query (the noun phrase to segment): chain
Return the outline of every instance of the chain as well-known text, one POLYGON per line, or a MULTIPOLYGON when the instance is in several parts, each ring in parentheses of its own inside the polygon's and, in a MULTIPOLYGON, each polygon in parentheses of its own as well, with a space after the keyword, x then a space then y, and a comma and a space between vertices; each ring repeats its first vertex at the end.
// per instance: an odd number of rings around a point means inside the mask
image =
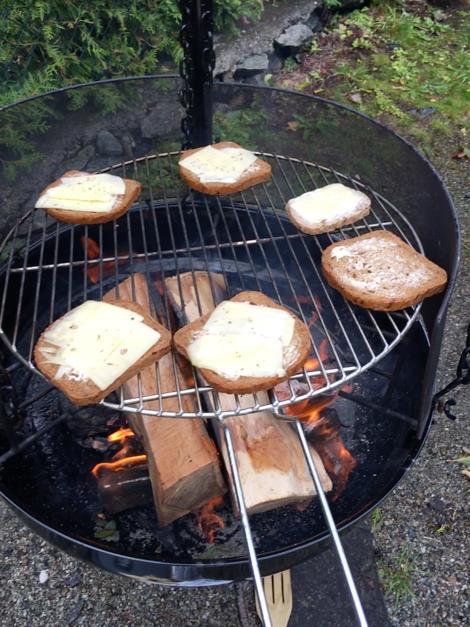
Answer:
POLYGON ((180 0, 180 8, 182 16, 180 31, 180 40, 183 51, 183 58, 180 64, 180 73, 183 83, 180 93, 180 100, 185 110, 181 126, 184 137, 183 149, 211 143, 212 126, 211 90, 215 60, 215 56, 213 48, 213 0, 180 0))
POLYGON ((456 416, 451 412, 451 407, 456 405, 455 399, 449 399, 444 402, 441 399, 454 389, 461 385, 466 385, 470 383, 470 322, 467 329, 466 345, 460 357, 456 371, 456 377, 445 387, 434 395, 433 400, 433 410, 437 408, 437 411, 444 412, 447 417, 452 420, 456 420, 456 416))

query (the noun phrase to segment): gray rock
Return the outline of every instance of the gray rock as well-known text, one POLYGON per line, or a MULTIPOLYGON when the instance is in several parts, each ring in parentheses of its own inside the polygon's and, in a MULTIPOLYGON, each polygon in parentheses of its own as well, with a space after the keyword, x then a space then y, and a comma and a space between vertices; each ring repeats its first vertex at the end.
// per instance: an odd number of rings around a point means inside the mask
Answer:
POLYGON ((88 164, 95 156, 95 147, 91 144, 85 146, 69 159, 65 162, 64 167, 64 171, 71 170, 81 170, 85 168, 88 164))
POLYGON ((268 69, 270 73, 276 73, 280 71, 281 71, 283 63, 282 59, 275 53, 273 53, 269 55, 269 64, 268 69))
POLYGON ((264 75, 258 74, 257 75, 251 76, 243 80, 244 83, 258 86, 262 86, 266 85, 266 83, 264 79, 264 75))
POLYGON ((110 131, 106 130, 102 130, 97 133, 96 139, 96 147, 99 154, 103 156, 118 156, 123 154, 123 150, 122 146, 120 142, 110 131))
POLYGON ((253 54, 248 57, 237 66, 234 73, 234 78, 247 78, 268 70, 269 64, 268 54, 253 54))
POLYGON ((136 144, 132 136, 128 133, 127 133, 122 136, 121 142, 122 141, 123 146, 124 154, 127 158, 133 158, 134 154, 134 150, 136 146, 136 144))
POLYGON ((322 26, 321 13, 321 9, 316 8, 311 14, 305 23, 313 32, 317 32, 317 31, 321 30, 322 26))
POLYGON ((264 3, 263 20, 244 26, 236 38, 224 36, 215 37, 216 66, 213 75, 230 80, 231 74, 236 68, 239 63, 249 55, 264 54, 270 55, 273 50, 273 40, 293 24, 307 23, 313 12, 318 11, 323 5, 323 0, 296 0, 294 3, 288 2, 264 3))
POLYGON ((214 113, 218 113, 219 114, 224 115, 231 111, 231 107, 227 103, 219 102, 214 104, 214 113))
POLYGON ((166 100, 162 99, 154 104, 146 116, 142 120, 140 124, 141 135, 145 139, 152 139, 158 137, 164 136, 179 129, 181 124, 182 112, 182 107, 175 107, 175 100, 166 100))
POLYGON ((422 120, 426 119, 435 113, 436 109, 431 107, 427 107, 427 108, 414 109, 410 109, 410 112, 417 117, 422 120))
POLYGON ((278 47, 283 49, 290 53, 300 49, 304 45, 313 39, 313 33, 311 29, 304 24, 296 24, 286 29, 283 33, 274 40, 274 44, 278 47))

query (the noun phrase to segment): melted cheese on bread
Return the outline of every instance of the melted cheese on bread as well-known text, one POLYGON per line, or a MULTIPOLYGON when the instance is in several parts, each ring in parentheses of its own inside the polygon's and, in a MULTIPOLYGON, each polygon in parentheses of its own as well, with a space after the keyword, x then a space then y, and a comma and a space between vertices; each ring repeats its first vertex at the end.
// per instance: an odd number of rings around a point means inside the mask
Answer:
POLYGON ((125 183, 123 178, 108 174, 96 174, 86 175, 79 175, 62 177, 59 184, 49 188, 41 195, 36 203, 35 208, 58 209, 69 211, 103 213, 111 212, 117 202, 125 193, 125 183))
POLYGON ((225 301, 215 309, 196 338, 189 344, 187 350, 191 363, 197 367, 209 369, 228 379, 236 379, 241 376, 265 378, 283 376, 285 372, 285 353, 292 340, 295 323, 294 318, 285 310, 241 302, 225 301))
POLYGON ((365 206, 370 205, 370 201, 364 193, 339 183, 334 183, 303 194, 288 201, 291 211, 296 221, 310 228, 335 227, 336 223, 342 223, 346 220, 354 221, 357 217, 357 213, 365 206))
POLYGON ((206 146, 181 160, 178 164, 193 173, 203 183, 224 183, 228 184, 237 182, 245 172, 253 166, 257 159, 256 155, 247 150, 240 148, 228 147, 220 149, 216 149, 211 146, 206 146))
POLYGON ((40 349, 47 362, 58 366, 55 379, 65 377, 77 381, 90 380, 101 390, 106 389, 144 355, 160 338, 160 334, 143 322, 143 316, 131 310, 99 301, 87 301, 68 313, 51 326, 44 334, 44 339, 47 344, 40 349))

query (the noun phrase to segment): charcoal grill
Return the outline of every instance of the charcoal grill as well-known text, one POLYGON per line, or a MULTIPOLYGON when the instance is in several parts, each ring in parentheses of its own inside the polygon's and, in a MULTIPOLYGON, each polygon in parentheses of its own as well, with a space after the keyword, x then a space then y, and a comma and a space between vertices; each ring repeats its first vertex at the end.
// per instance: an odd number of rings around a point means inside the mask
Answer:
MULTIPOLYGON (((270 624, 260 577, 300 562, 319 550, 332 533, 360 624, 367 624, 338 534, 368 512, 390 492, 416 458, 430 426, 432 394, 446 311, 456 273, 459 243, 458 225, 450 198, 433 168, 408 144, 384 127, 346 108, 323 100, 280 90, 233 84, 212 84, 211 2, 199 2, 182 2, 184 135, 175 130, 164 142, 196 146, 211 142, 213 110, 228 118, 241 105, 263 113, 264 129, 253 128, 257 153, 273 165, 273 181, 229 197, 211 198, 190 192, 182 185, 177 172, 178 149, 152 150, 144 142, 132 159, 100 165, 99 170, 130 176, 143 182, 142 198, 127 215, 111 224, 87 227, 60 225, 32 208, 31 199, 12 209, 1 250, 0 333, 6 349, 2 359, 4 452, 1 493, 35 530, 60 546, 111 571, 175 585, 211 585, 253 576, 265 624, 270 624), (259 289, 288 306, 308 322, 313 313, 318 318, 312 333, 313 353, 320 365, 291 377, 288 398, 271 392, 268 405, 256 398, 252 407, 241 407, 238 398, 232 411, 221 410, 215 392, 200 383, 151 396, 126 397, 122 391, 101 403, 110 412, 135 412, 159 417, 224 419, 268 409, 286 419, 285 410, 296 402, 340 390, 337 409, 344 423, 343 436, 359 463, 342 497, 328 505, 300 423, 290 418, 299 437, 321 501, 302 513, 284 509, 247 518, 229 428, 224 429, 241 515, 241 525, 226 507, 227 528, 212 557, 204 554, 204 545, 188 517, 160 531, 150 506, 120 515, 121 537, 114 549, 93 537, 93 518, 100 506, 89 471, 99 459, 97 453, 81 450, 68 437, 66 422, 76 410, 63 406, 59 395, 37 372, 31 358, 35 341, 47 324, 84 300, 101 296, 136 271, 167 276, 199 270, 223 273, 230 290, 259 289), (380 314, 354 307, 327 286, 319 269, 321 252, 330 242, 378 229, 392 230, 449 271, 448 290, 419 306, 394 313, 380 314), (285 217, 284 206, 290 197, 330 182, 342 182, 366 192, 372 199, 372 212, 366 219, 328 235, 308 236, 298 232, 285 217), (179 411, 149 408, 149 402, 170 397, 178 399, 179 411), (100 254, 91 259, 81 239, 99 242, 100 254), (187 394, 197 399, 197 410, 191 413, 183 409, 182 398, 187 394), (286 125, 293 115, 300 122, 299 138, 286 125), (320 342, 327 343, 328 360, 320 358, 320 342), (89 269, 95 269, 96 282, 89 281, 89 269), (354 382, 352 391, 341 390, 348 381, 354 382), (144 539, 132 539, 136 527, 144 539), (71 468, 63 467, 64 459, 72 459, 71 468), (212 397, 210 412, 204 399, 212 397)), ((149 77, 80 87, 90 97, 111 88, 131 99, 139 117, 139 99, 154 94, 177 105, 175 77, 149 77)), ((62 111, 68 91, 60 90, 39 100, 25 101, 5 111, 27 115, 28 108, 44 101, 51 111, 62 111)), ((103 124, 101 112, 88 105, 86 123, 91 129, 103 124)), ((49 181, 62 173, 63 164, 45 164, 49 181)), ((33 178, 31 198, 44 186, 33 178)))

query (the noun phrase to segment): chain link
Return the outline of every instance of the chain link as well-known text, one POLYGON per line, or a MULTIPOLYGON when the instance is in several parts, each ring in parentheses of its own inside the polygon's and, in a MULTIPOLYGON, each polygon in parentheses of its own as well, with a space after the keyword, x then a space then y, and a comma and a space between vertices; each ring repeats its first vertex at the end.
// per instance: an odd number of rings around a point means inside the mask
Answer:
POLYGON ((210 98, 210 91, 213 79, 213 71, 215 64, 215 56, 213 48, 213 0, 180 0, 180 8, 182 16, 180 31, 180 41, 183 51, 183 58, 180 64, 180 73, 183 83, 180 93, 180 101, 186 111, 181 124, 184 139, 183 148, 189 148, 201 143, 210 143, 212 114, 210 98))
POLYGON ((451 411, 451 407, 455 407, 456 403, 455 399, 449 399, 443 403, 442 398, 443 397, 456 388, 461 385, 466 385, 470 383, 470 322, 467 329, 466 345, 460 357, 456 371, 456 377, 446 386, 434 395, 433 400, 433 410, 436 409, 441 412, 443 412, 450 420, 455 420, 456 416, 451 411))

